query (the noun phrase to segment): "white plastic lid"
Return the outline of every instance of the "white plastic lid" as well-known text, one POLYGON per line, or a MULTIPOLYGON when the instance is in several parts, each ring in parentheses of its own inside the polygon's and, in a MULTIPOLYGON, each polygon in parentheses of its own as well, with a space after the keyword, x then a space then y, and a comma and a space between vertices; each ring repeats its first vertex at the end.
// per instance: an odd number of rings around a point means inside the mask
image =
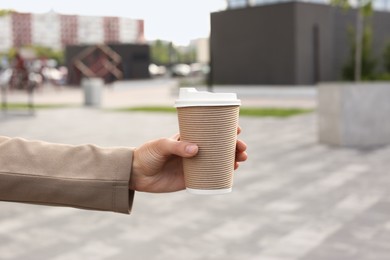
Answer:
POLYGON ((198 91, 194 88, 180 88, 179 98, 175 101, 175 107, 180 107, 203 106, 224 106, 241 105, 241 101, 237 97, 236 93, 215 93, 204 91, 198 91))

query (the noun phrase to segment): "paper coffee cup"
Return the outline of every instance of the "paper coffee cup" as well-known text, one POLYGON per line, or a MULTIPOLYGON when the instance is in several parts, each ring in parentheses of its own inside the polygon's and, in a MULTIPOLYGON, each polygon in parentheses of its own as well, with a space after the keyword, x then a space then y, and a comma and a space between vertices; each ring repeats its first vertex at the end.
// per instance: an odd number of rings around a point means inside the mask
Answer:
POLYGON ((233 183, 233 177, 236 147, 238 121, 240 101, 234 93, 214 93, 202 91, 198 91, 194 88, 180 88, 179 98, 174 102, 177 109, 181 140, 197 144, 199 148, 198 154, 192 158, 183 158, 183 167, 185 179, 185 184, 188 192, 196 194, 221 194, 231 192, 233 183))

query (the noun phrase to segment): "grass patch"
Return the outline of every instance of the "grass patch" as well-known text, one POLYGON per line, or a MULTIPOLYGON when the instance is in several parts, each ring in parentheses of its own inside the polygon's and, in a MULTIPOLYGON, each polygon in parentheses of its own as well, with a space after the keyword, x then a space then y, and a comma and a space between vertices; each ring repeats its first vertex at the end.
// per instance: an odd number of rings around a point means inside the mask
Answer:
MULTIPOLYGON (((244 107, 240 107, 240 116, 261 117, 288 117, 301 114, 313 112, 314 110, 310 109, 290 108, 258 108, 254 107, 252 108, 244 107)), ((119 108, 114 111, 127 112, 135 112, 139 111, 144 112, 151 112, 176 113, 176 108, 172 107, 160 106, 149 106, 145 107, 135 107, 119 108)))
MULTIPOLYGON (((36 109, 50 109, 61 108, 70 107, 70 105, 62 104, 34 104, 33 108, 36 109)), ((7 103, 7 104, 6 108, 10 110, 21 110, 28 109, 30 108, 28 104, 26 103, 7 103)))
POLYGON ((115 109, 115 111, 126 112, 132 112, 136 111, 145 112, 161 112, 176 113, 176 108, 172 107, 160 106, 148 106, 146 107, 131 107, 115 109))
POLYGON ((291 108, 248 108, 242 107, 244 108, 240 108, 240 116, 262 117, 288 117, 301 114, 313 112, 315 110, 311 109, 291 108))

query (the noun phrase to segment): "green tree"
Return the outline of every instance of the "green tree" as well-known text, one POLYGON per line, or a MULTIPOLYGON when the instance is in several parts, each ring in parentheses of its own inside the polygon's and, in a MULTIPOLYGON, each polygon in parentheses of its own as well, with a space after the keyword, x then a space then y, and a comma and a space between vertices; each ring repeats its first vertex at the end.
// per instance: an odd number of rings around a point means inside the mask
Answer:
POLYGON ((55 50, 51 48, 42 46, 32 46, 33 49, 37 57, 40 58, 52 59, 56 60, 59 65, 63 65, 64 63, 64 51, 60 50, 55 50))
MULTIPOLYGON (((377 63, 376 59, 373 57, 372 50, 372 28, 369 26, 365 26, 363 33, 361 51, 361 79, 366 80, 371 80, 375 78, 375 70, 377 63)), ((350 58, 346 64, 343 68, 343 78, 347 80, 355 80, 355 66, 356 62, 355 61, 356 57, 355 53, 356 51, 355 32, 350 28, 349 34, 350 38, 351 46, 350 58)))
POLYGON ((8 9, 0 9, 0 18, 2 16, 6 16, 14 12, 14 10, 8 9))
MULTIPOLYGON (((357 14, 355 22, 355 33, 354 56, 354 80, 357 82, 361 80, 362 72, 363 44, 364 32, 367 30, 363 28, 363 24, 365 24, 365 19, 372 15, 372 0, 357 0, 356 4, 357 8, 357 14)), ((348 0, 330 0, 333 5, 339 6, 345 9, 349 9, 351 6, 348 0)))
POLYGON ((150 48, 151 46, 151 57, 152 63, 159 65, 170 65, 176 63, 190 63, 195 62, 196 58, 196 50, 193 48, 181 48, 176 46, 171 42, 165 42, 161 40, 156 40, 155 42, 151 43, 150 48))
POLYGON ((385 48, 384 55, 384 63, 385 69, 387 73, 390 73, 390 41, 385 48))
POLYGON ((151 57, 152 63, 159 64, 157 65, 169 64, 170 60, 170 54, 169 47, 169 43, 159 40, 157 40, 151 44, 151 57))
MULTIPOLYGON (((59 65, 63 65, 64 63, 64 51, 62 50, 55 50, 51 48, 42 46, 31 46, 26 48, 32 48, 37 58, 41 58, 52 59, 56 60, 59 65)), ((18 49, 13 47, 9 49, 7 53, 5 53, 5 56, 7 56, 9 60, 13 60, 15 58, 16 54, 18 51, 18 49)))
POLYGON ((195 62, 196 58, 196 53, 195 49, 191 48, 190 49, 183 51, 184 50, 179 50, 177 54, 178 56, 178 62, 183 63, 191 63, 195 62))
POLYGON ((14 59, 16 55, 17 51, 17 49, 13 47, 12 48, 11 47, 5 55, 8 57, 9 61, 10 60, 14 59))

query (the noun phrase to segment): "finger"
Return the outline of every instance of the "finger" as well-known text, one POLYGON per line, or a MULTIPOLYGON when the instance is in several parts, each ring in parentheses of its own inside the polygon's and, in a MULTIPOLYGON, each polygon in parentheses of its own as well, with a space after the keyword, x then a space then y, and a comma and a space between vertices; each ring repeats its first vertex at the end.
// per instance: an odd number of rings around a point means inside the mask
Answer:
POLYGON ((176 141, 180 141, 180 134, 178 133, 176 134, 170 138, 176 141))
POLYGON ((167 138, 163 138, 156 141, 156 152, 161 155, 164 156, 176 155, 182 157, 191 157, 197 154, 198 150, 198 146, 194 144, 186 142, 181 141, 177 141, 167 138))
POLYGON ((242 162, 246 161, 248 157, 246 152, 241 152, 243 153, 237 153, 236 156, 236 162, 242 162))
POLYGON ((246 143, 242 142, 244 141, 238 140, 237 141, 236 149, 238 152, 242 152, 246 151, 247 147, 246 143))
POLYGON ((237 128, 237 134, 240 134, 242 131, 241 127, 239 125, 237 128))
POLYGON ((239 166, 239 163, 237 162, 235 162, 234 166, 234 170, 237 170, 239 166))

